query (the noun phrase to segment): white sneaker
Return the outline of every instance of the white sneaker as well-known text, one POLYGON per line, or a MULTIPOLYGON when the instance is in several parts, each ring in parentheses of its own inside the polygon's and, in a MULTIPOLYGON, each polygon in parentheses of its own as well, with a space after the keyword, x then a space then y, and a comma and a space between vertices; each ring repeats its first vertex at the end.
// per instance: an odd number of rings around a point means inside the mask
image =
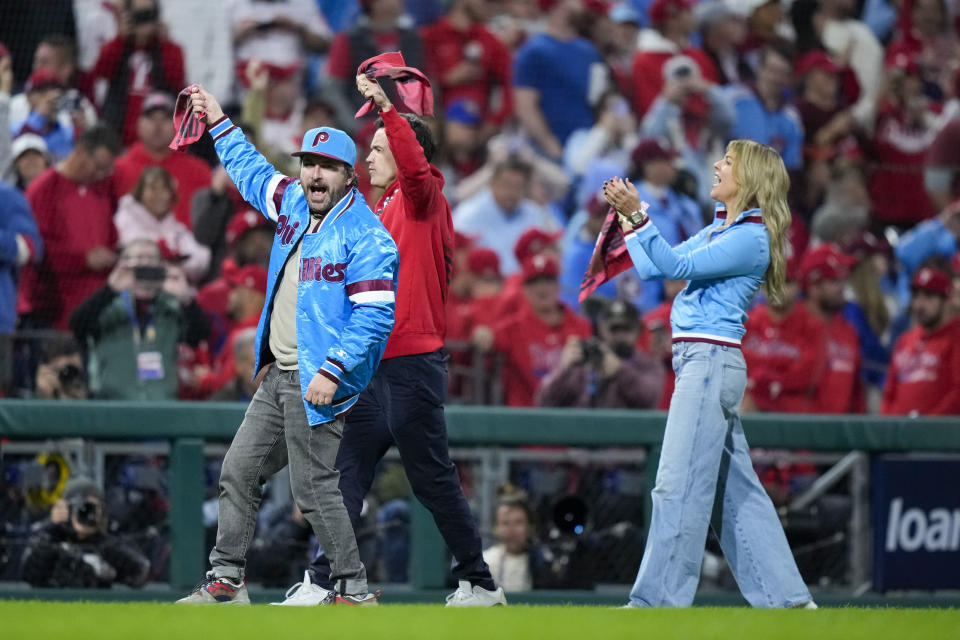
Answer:
POLYGON ((816 603, 812 600, 809 601, 803 605, 797 607, 795 608, 810 609, 818 609, 818 607, 816 603))
POLYGON ((299 606, 303 607, 327 605, 333 604, 335 597, 335 593, 327 590, 311 582, 309 572, 305 570, 303 581, 295 584, 287 591, 283 602, 272 602, 271 605, 282 606, 299 606))
POLYGON ((492 591, 487 590, 479 586, 471 586, 470 582, 465 580, 460 580, 458 589, 446 597, 446 607, 488 607, 507 604, 502 587, 498 587, 496 590, 492 591))

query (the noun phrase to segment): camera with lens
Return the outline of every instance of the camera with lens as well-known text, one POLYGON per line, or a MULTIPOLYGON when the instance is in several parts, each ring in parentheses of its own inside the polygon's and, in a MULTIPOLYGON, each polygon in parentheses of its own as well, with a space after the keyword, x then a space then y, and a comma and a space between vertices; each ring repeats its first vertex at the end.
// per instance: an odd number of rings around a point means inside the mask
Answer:
POLYGON ((66 364, 57 371, 57 377, 62 395, 70 397, 76 397, 85 391, 86 383, 84 374, 81 368, 74 364, 66 364))
POLYGON ((133 25, 140 25, 152 23, 157 21, 159 17, 159 13, 156 7, 152 8, 147 8, 136 10, 131 13, 131 21, 133 25))
POLYGON ((581 346, 583 353, 583 363, 589 365, 596 367, 601 367, 604 359, 604 351, 602 348, 600 339, 594 336, 585 339, 581 341, 581 346))
POLYGON ((90 527, 99 527, 101 519, 101 506, 99 502, 90 498, 89 496, 77 496, 68 502, 71 516, 76 518, 77 523, 90 527))
POLYGON ((134 278, 137 282, 150 283, 159 283, 163 282, 166 276, 166 269, 162 266, 141 265, 133 267, 133 274, 134 278))

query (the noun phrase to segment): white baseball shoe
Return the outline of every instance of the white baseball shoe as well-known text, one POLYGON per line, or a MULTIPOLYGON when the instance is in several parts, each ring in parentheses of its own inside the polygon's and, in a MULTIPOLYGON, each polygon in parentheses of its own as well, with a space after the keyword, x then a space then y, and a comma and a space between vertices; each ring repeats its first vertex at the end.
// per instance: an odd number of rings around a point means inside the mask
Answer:
POLYGON ((280 606, 295 606, 304 607, 328 605, 333 604, 335 600, 335 593, 327 590, 311 582, 309 572, 305 570, 303 581, 295 584, 286 592, 284 601, 280 602, 272 602, 271 605, 280 606))
POLYGON ((483 588, 479 586, 471 585, 469 581, 465 580, 460 580, 458 589, 446 597, 446 607, 489 607, 508 604, 501 586, 492 591, 483 588))

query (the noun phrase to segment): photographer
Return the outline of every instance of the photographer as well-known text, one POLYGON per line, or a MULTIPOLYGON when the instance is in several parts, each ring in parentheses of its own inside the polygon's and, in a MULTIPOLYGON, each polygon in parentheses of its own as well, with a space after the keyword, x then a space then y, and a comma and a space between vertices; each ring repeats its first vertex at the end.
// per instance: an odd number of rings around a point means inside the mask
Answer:
POLYGON ((49 340, 43 346, 36 374, 36 397, 43 399, 86 399, 88 394, 83 358, 79 345, 72 337, 65 336, 49 340))
POLYGON ((558 407, 647 408, 655 408, 660 397, 664 376, 662 365, 635 347, 642 328, 636 308, 627 302, 617 299, 601 312, 597 324, 597 337, 582 339, 574 336, 568 339, 559 366, 550 373, 545 380, 540 394, 540 405, 558 407))
POLYGON ((87 588, 92 587, 108 587, 117 582, 138 588, 145 583, 150 569, 150 562, 133 547, 106 532, 107 517, 102 491, 96 484, 86 478, 77 478, 67 483, 62 500, 55 504, 47 521, 40 523, 31 535, 23 565, 22 578, 33 587, 87 588))
POLYGON ((110 399, 177 399, 177 358, 179 341, 195 346, 207 336, 208 325, 205 315, 193 299, 182 306, 176 293, 165 289, 166 271, 162 264, 160 248, 150 240, 135 240, 125 247, 105 286, 86 299, 70 316, 70 326, 78 340, 88 347, 91 391, 99 397, 110 399))

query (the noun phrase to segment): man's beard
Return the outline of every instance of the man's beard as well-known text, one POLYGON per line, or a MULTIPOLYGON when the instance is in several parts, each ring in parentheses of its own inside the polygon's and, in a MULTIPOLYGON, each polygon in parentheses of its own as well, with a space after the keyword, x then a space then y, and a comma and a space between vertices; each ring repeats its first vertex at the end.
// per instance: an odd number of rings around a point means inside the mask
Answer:
POLYGON ((309 209, 310 215, 314 218, 323 218, 344 196, 346 194, 349 186, 345 185, 338 190, 334 190, 332 187, 328 187, 329 198, 328 203, 324 208, 318 209, 310 207, 309 209))

